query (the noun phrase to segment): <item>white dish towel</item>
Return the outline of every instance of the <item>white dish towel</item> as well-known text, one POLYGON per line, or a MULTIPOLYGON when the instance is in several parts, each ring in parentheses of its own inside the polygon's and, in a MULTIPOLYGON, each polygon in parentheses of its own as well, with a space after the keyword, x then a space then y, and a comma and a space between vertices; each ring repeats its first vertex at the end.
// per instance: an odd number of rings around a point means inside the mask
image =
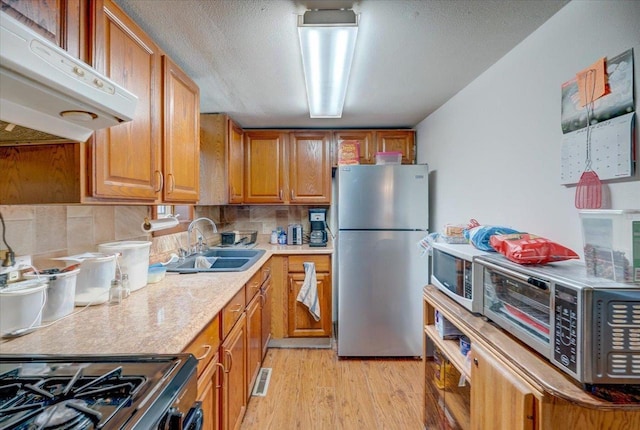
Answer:
POLYGON ((318 297, 317 281, 315 265, 313 262, 304 262, 303 264, 305 271, 305 279, 296 300, 307 306, 311 315, 316 321, 320 321, 320 307, 318 297))

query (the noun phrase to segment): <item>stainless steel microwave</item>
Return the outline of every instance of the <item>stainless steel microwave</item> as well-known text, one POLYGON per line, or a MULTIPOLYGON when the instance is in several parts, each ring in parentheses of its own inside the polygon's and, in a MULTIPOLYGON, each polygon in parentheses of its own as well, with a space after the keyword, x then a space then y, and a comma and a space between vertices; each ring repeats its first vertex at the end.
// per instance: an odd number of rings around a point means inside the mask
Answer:
POLYGON ((483 309, 483 296, 481 283, 476 282, 473 262, 475 257, 487 254, 487 252, 481 251, 468 244, 432 243, 432 268, 431 283, 458 303, 470 311, 476 313, 481 313, 483 309))
POLYGON ((573 261, 559 262, 545 265, 525 266, 513 263, 500 255, 481 256, 473 262, 478 270, 478 280, 484 291, 484 315, 501 327, 547 358, 553 364, 578 381, 585 384, 640 384, 640 288, 601 278, 588 278, 586 268, 583 264, 573 261))

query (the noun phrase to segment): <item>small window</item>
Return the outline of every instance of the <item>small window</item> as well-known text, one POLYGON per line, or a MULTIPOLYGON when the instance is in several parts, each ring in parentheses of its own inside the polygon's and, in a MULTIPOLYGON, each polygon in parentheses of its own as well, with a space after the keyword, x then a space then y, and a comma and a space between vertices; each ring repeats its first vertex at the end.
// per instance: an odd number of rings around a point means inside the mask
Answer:
POLYGON ((151 219, 156 219, 165 217, 169 215, 178 216, 179 225, 169 229, 156 231, 152 233, 154 237, 186 231, 190 223, 194 218, 194 207, 191 205, 159 205, 157 206, 151 206, 151 219))

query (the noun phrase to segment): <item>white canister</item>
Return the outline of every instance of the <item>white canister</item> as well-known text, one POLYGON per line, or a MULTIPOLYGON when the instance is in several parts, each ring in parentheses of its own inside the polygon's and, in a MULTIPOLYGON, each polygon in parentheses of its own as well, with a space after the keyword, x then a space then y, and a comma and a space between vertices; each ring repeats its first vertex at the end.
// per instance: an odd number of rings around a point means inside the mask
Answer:
POLYGON ((34 279, 13 283, 0 290, 0 329, 2 336, 24 334, 40 326, 42 321, 42 313, 46 303, 46 297, 47 281, 34 279))
POLYGON ((62 272, 38 275, 31 273, 23 275, 27 279, 40 279, 48 281, 47 298, 42 317, 42 321, 47 322, 56 320, 72 313, 74 308, 77 277, 81 269, 76 269, 66 272, 62 272))
POLYGON ((149 262, 149 257, 151 242, 145 241, 122 241, 100 244, 98 248, 100 252, 107 253, 120 254, 118 262, 121 272, 128 274, 130 290, 135 291, 147 285, 149 262))
POLYGON ((109 296, 110 281, 116 277, 116 254, 91 253, 87 253, 75 257, 67 257, 72 261, 81 261, 80 270, 76 283, 75 306, 94 305, 107 303, 109 296))

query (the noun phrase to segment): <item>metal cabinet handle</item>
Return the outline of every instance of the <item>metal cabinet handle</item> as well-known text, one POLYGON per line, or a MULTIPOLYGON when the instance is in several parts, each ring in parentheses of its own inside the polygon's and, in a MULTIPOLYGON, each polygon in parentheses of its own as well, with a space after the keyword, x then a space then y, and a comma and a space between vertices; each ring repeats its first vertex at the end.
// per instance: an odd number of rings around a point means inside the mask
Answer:
POLYGON ((224 365, 218 362, 214 364, 222 369, 222 371, 220 374, 220 385, 218 385, 217 384, 216 389, 218 389, 222 388, 224 377, 225 370, 224 365))
POLYGON ((475 366, 477 367, 479 364, 478 360, 479 359, 475 358, 473 360, 475 366))
POLYGON ((281 200, 282 202, 283 198, 283 191, 284 190, 280 189, 279 194, 279 200, 281 200))
POLYGON ((239 312, 242 308, 242 304, 237 304, 237 307, 233 309, 230 310, 230 312, 234 312, 232 313, 239 312))
POLYGON ((156 170, 155 173, 158 178, 157 185, 158 183, 158 187, 155 190, 155 192, 160 192, 162 189, 164 185, 164 180, 162 172, 161 172, 158 170, 156 170))
POLYGON ((265 293, 261 291, 260 293, 261 307, 262 308, 264 308, 266 304, 266 295, 265 293))
POLYGON ((204 354, 199 357, 197 357, 197 360, 200 361, 207 357, 211 351, 212 350, 212 346, 207 344, 205 345, 203 345, 206 351, 204 354))
POLYGON ((292 188, 290 191, 290 199, 293 200, 294 198, 294 191, 292 188))

